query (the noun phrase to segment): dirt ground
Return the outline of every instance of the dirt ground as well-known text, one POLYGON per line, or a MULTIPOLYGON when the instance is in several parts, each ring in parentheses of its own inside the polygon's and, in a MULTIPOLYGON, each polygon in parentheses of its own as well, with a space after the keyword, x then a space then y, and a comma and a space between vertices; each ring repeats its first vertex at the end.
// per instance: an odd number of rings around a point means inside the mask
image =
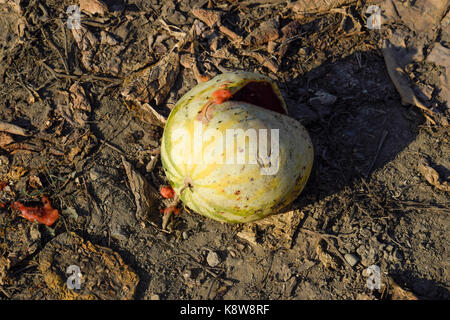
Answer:
MULTIPOLYGON (((367 7, 384 1, 317 1, 331 6, 301 11, 303 1, 234 0, 140 0, 82 1, 81 29, 69 29, 67 7, 75 1, 0 0, 0 121, 18 126, 27 132, 0 132, 0 200, 0 299, 432 299, 449 299, 450 154, 449 105, 443 96, 445 67, 425 59, 439 42, 448 51, 450 38, 442 26, 449 2, 425 43, 422 57, 404 68, 412 83, 421 88, 429 112, 410 104, 404 104, 386 65, 382 42, 400 29, 410 42, 419 36, 406 24, 385 20, 380 29, 367 28, 367 7), (166 229, 160 225, 166 201, 159 195, 148 216, 137 215, 136 197, 123 161, 153 189, 168 185, 158 154, 164 122, 177 100, 204 77, 211 77, 231 69, 265 73, 278 83, 291 115, 307 128, 315 147, 314 167, 305 189, 287 212, 255 223, 243 225, 222 224, 185 209, 171 219, 166 229), (61 217, 51 227, 26 220, 9 205, 15 201, 28 205, 38 205, 46 194, 61 217), (79 266, 82 276, 81 289, 68 290, 66 283, 69 265, 79 266), (381 288, 375 291, 367 287, 369 265, 381 268, 381 288), (144 73, 159 77, 154 81, 129 85, 144 73), (221 14, 206 17, 199 8, 221 14)), ((413 6, 415 1, 393 1, 402 6, 413 6)))

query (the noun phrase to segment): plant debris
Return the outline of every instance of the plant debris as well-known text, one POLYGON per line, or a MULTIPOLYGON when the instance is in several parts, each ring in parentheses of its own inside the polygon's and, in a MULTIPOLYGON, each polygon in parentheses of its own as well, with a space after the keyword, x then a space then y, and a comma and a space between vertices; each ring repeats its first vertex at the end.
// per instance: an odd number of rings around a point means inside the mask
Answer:
POLYGON ((108 248, 96 245, 84 240, 76 234, 72 232, 67 232, 59 235, 52 239, 39 253, 39 269, 51 294, 54 299, 73 300, 95 300, 100 299, 104 300, 117 299, 122 299, 127 300, 132 299, 139 281, 138 275, 128 266, 124 262, 119 254, 108 248), (80 289, 69 289, 66 282, 68 277, 72 275, 66 268, 71 265, 77 266, 81 274, 80 284, 80 289))
POLYGON ((160 217, 156 214, 156 210, 158 195, 158 191, 152 186, 148 182, 140 173, 134 170, 129 162, 122 156, 122 163, 125 169, 127 175, 131 190, 135 198, 136 208, 136 218, 140 221, 146 221, 148 218, 153 223, 160 226, 160 217))
POLYGON ((450 186, 447 181, 441 181, 441 180, 437 171, 428 165, 425 160, 422 159, 418 164, 418 167, 417 167, 419 171, 426 180, 429 183, 437 189, 449 192, 450 190, 450 186))

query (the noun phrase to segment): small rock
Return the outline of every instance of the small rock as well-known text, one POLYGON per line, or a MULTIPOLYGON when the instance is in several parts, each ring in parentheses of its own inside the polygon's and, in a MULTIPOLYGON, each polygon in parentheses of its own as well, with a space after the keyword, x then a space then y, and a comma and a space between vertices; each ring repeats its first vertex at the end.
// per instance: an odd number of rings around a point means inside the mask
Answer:
POLYGON ((210 251, 207 256, 207 262, 210 267, 215 267, 221 263, 219 262, 221 262, 217 253, 213 251, 210 251))
POLYGON ((349 263, 349 265, 353 267, 355 265, 359 262, 360 258, 352 254, 348 253, 344 255, 345 260, 349 263))
POLYGON ((183 233, 182 231, 182 236, 184 240, 188 239, 188 234, 185 230, 183 233))
POLYGON ((324 91, 317 91, 316 94, 316 96, 309 99, 309 103, 313 106, 327 105, 331 105, 335 103, 337 99, 337 97, 324 91))
POLYGON ((100 173, 98 169, 96 168, 92 168, 89 172, 90 179, 93 181, 97 180, 100 176, 100 173))
POLYGON ((150 300, 160 300, 160 298, 158 294, 153 294, 150 296, 150 300))
POLYGON ((190 279, 192 275, 192 271, 188 269, 186 269, 183 273, 183 278, 186 280, 190 279))

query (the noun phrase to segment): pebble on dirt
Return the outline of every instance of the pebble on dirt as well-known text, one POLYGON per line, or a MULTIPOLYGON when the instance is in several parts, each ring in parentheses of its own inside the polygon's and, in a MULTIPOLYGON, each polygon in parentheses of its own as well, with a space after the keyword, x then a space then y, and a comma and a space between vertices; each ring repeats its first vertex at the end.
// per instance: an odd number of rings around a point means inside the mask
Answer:
POLYGON ((218 255, 215 251, 209 251, 208 255, 207 256, 207 262, 210 267, 215 267, 221 263, 221 261, 218 255))
POLYGON ((352 254, 348 253, 344 255, 345 260, 349 263, 349 265, 353 267, 354 266, 358 263, 360 259, 356 256, 352 254))

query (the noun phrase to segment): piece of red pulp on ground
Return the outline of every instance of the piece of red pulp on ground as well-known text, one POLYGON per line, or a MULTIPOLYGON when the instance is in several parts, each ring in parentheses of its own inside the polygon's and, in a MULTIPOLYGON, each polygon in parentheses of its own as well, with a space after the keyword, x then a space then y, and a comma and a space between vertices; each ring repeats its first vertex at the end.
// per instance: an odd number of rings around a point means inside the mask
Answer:
POLYGON ((175 206, 170 206, 164 209, 161 209, 161 212, 165 215, 173 212, 174 214, 178 215, 180 213, 180 209, 175 206))
POLYGON ((21 203, 17 201, 10 206, 14 209, 19 210, 24 218, 31 221, 34 221, 50 226, 59 219, 59 212, 51 206, 49 199, 45 196, 42 196, 42 200, 43 206, 41 207, 32 207, 26 206, 21 203))
POLYGON ((160 194, 165 198, 171 199, 174 198, 175 194, 175 193, 174 189, 170 186, 164 186, 160 188, 160 194))

